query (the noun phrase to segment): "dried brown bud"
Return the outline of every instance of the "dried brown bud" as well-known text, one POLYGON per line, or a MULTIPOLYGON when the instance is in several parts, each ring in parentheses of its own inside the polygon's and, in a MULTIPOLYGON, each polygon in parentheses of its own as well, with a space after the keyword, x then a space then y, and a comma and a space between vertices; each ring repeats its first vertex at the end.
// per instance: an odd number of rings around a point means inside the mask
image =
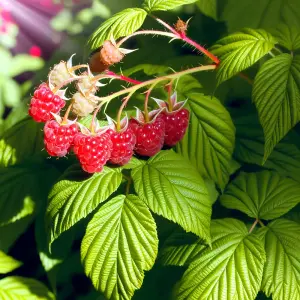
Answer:
POLYGON ((123 59, 124 55, 111 41, 105 41, 100 51, 100 59, 103 64, 107 66, 110 66, 119 62, 123 59))
POLYGON ((188 27, 188 22, 185 22, 179 18, 178 19, 178 20, 174 26, 175 29, 178 33, 183 34, 185 35, 187 31, 188 27))

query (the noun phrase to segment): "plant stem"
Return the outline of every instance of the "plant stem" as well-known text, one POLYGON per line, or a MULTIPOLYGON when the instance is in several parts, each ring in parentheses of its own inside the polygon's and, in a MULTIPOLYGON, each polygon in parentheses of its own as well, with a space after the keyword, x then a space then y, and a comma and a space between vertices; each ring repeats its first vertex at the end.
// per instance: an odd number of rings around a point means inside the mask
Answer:
POLYGON ((173 33, 166 32, 162 31, 150 30, 140 30, 142 31, 137 31, 125 37, 118 42, 117 45, 118 48, 125 42, 129 39, 135 36, 142 35, 157 35, 164 36, 172 38, 177 38, 177 36, 173 33))
POLYGON ((249 233, 251 233, 259 221, 260 220, 256 219, 251 227, 249 231, 249 233))
POLYGON ((81 65, 77 65, 69 69, 69 71, 73 72, 81 68, 88 68, 88 65, 87 64, 83 64, 81 65))
POLYGON ((265 226, 261 220, 258 220, 259 224, 263 227, 265 227, 265 226))
POLYGON ((172 112, 173 108, 173 105, 171 101, 172 91, 173 79, 171 82, 166 85, 168 94, 168 108, 169 112, 172 112))
POLYGON ((117 123, 116 128, 117 126, 117 131, 120 131, 121 129, 121 118, 123 110, 126 106, 127 104, 134 92, 132 92, 128 94, 124 99, 122 104, 119 109, 117 117, 117 123))
POLYGON ((218 65, 220 62, 220 60, 214 55, 206 49, 184 34, 178 32, 172 27, 162 20, 156 17, 154 17, 156 21, 163 25, 166 28, 172 32, 175 36, 175 37, 184 41, 190 45, 194 47, 211 59, 214 62, 218 65))
POLYGON ((253 83, 254 83, 252 79, 250 79, 247 75, 243 73, 239 73, 239 76, 246 81, 251 85, 253 85, 253 83))
POLYGON ((130 187, 132 182, 132 178, 130 177, 128 177, 126 176, 127 181, 126 190, 125 192, 127 196, 128 195, 130 191, 130 187))
POLYGON ((153 84, 157 84, 163 81, 175 79, 180 77, 184 75, 195 73, 197 72, 216 69, 217 65, 206 65, 204 66, 200 66, 185 70, 175 73, 172 74, 159 77, 149 80, 145 81, 141 83, 125 89, 104 97, 99 97, 99 101, 106 102, 108 102, 117 97, 133 92, 133 93, 142 88, 153 84))
POLYGON ((106 74, 109 75, 114 76, 114 78, 124 81, 134 84, 138 84, 142 83, 142 82, 131 78, 123 75, 119 75, 111 71, 106 71, 106 74))
POLYGON ((65 125, 69 122, 66 121, 68 121, 68 117, 74 102, 73 100, 70 105, 68 107, 64 115, 61 125, 65 125))

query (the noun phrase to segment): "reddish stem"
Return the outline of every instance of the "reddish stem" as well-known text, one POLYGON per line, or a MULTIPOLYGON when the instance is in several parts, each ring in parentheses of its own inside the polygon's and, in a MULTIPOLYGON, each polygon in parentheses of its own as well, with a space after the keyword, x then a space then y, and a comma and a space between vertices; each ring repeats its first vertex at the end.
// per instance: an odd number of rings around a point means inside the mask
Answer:
POLYGON ((189 44, 193 46, 198 50, 204 54, 208 57, 218 65, 219 65, 220 61, 218 58, 206 49, 191 39, 185 35, 181 34, 179 34, 182 40, 189 44))
POLYGON ((119 75, 111 71, 106 71, 105 73, 110 76, 112 76, 112 78, 114 78, 124 81, 134 84, 138 84, 142 83, 142 82, 131 78, 123 75, 119 75))
POLYGON ((168 108, 169 112, 172 112, 173 108, 172 101, 171 103, 172 89, 173 81, 170 81, 170 83, 166 85, 168 94, 168 108))
POLYGON ((73 100, 70 105, 68 107, 63 118, 61 125, 65 125, 69 122, 66 121, 68 121, 68 117, 70 112, 73 105, 73 100))
POLYGON ((126 106, 130 98, 130 95, 129 95, 125 97, 122 104, 119 109, 117 117, 117 121, 116 128, 118 132, 121 130, 121 118, 123 110, 126 106))
POLYGON ((147 91, 146 93, 144 105, 144 113, 145 121, 147 124, 150 120, 149 117, 148 106, 149 98, 152 90, 151 86, 147 91))

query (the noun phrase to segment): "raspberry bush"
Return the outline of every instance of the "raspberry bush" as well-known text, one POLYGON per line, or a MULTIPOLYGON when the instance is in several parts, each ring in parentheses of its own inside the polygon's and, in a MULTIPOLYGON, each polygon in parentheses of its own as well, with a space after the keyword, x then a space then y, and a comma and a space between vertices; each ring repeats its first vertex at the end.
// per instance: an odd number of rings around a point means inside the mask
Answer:
MULTIPOLYGON (((19 262, 7 254, 9 246, 1 246, 1 235, 8 234, 11 225, 25 227, 34 221, 36 245, 40 260, 48 279, 44 283, 23 277, 8 276, 0 280, 0 299, 60 299, 62 294, 57 286, 61 270, 72 269, 73 261, 65 266, 69 253, 76 252, 84 273, 93 287, 89 299, 173 299, 252 300, 257 299, 300 300, 300 228, 299 221, 300 183, 300 156, 298 131, 300 92, 300 10, 296 0, 283 2, 280 9, 271 1, 254 5, 253 1, 225 1, 221 19, 227 23, 224 32, 212 34, 210 47, 203 47, 200 33, 193 39, 188 32, 195 21, 184 14, 179 18, 165 12, 196 3, 202 13, 209 16, 210 24, 220 19, 216 6, 222 1, 170 0, 145 0, 141 7, 124 9, 102 23, 89 39, 90 55, 86 62, 79 64, 74 63, 76 57, 56 62, 36 86, 30 98, 27 116, 3 132, 0 141, 1 184, 0 215, 0 274, 6 274, 21 266, 19 262), (182 44, 191 47, 193 55, 170 59, 171 54, 179 54, 167 43, 171 41, 176 49, 182 44), (167 47, 166 63, 147 63, 148 56, 159 57, 163 47, 167 47), (243 3, 250 9, 251 21, 236 18, 243 9, 243 3), (143 63, 135 65, 139 52, 143 63), (145 44, 136 42, 145 39, 145 44)), ((72 294, 73 299, 84 299, 72 294)))

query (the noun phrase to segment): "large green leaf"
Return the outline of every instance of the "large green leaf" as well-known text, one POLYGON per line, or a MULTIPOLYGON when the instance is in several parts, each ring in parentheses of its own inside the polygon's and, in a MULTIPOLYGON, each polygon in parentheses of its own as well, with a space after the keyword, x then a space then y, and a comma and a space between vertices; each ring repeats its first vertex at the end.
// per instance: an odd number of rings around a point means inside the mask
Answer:
POLYGON ((158 249, 158 241, 155 222, 149 210, 143 201, 134 195, 119 195, 102 206, 89 223, 81 247, 81 255, 86 274, 91 278, 94 285, 99 291, 103 292, 107 299, 131 299, 135 290, 141 287, 144 275, 144 270, 150 270, 155 262, 158 249))
POLYGON ((198 0, 197 3, 197 5, 202 13, 216 20, 218 19, 217 12, 217 0, 198 0))
POLYGON ((254 300, 260 288, 265 260, 265 254, 263 241, 255 235, 249 234, 246 225, 240 221, 232 219, 225 219, 221 220, 214 220, 211 227, 212 241, 212 248, 207 247, 201 251, 193 259, 180 282, 177 296, 179 300, 188 299, 199 299, 203 300, 210 299, 243 300, 254 300))
POLYGON ((178 7, 183 5, 190 4, 197 2, 199 0, 145 0, 143 4, 143 6, 146 10, 150 12, 155 11, 162 10, 164 11, 171 10, 178 7))
POLYGON ((297 205, 300 201, 300 186, 298 182, 288 178, 280 176, 277 172, 269 171, 261 171, 263 172, 251 173, 241 173, 229 184, 221 198, 221 203, 226 207, 232 209, 237 209, 245 213, 249 216, 254 218, 270 220, 281 216, 297 205))
POLYGON ((277 29, 274 33, 274 36, 277 40, 279 44, 283 46, 287 49, 291 51, 296 51, 294 50, 300 49, 300 29, 296 27, 291 27, 285 24, 280 24, 277 29))
POLYGON ((53 294, 48 290, 46 286, 38 281, 33 279, 15 276, 10 276, 12 277, 7 277, 1 280, 0 281, 0 299, 3 300, 54 300, 55 298, 53 294))
POLYGON ((293 56, 289 54, 281 54, 264 63, 256 76, 253 91, 253 99, 258 111, 260 122, 262 125, 264 131, 265 141, 265 149, 264 160, 266 160, 276 145, 300 119, 300 56, 293 56))
POLYGON ((10 165, 14 165, 23 161, 29 158, 45 157, 46 153, 42 152, 43 146, 44 148, 42 134, 43 136, 42 128, 41 124, 37 123, 30 119, 26 118, 15 125, 5 132, 0 138, 0 165, 5 167, 10 165))
POLYGON ((222 20, 226 21, 230 32, 246 27, 273 29, 278 23, 283 22, 287 23, 290 27, 292 25, 295 26, 300 25, 300 8, 298 0, 260 0, 259 2, 251 0, 244 0, 240 1, 232 0, 228 0, 222 15, 222 20))
MULTIPOLYGON (((251 115, 238 118, 234 121, 236 128, 236 143, 234 155, 239 161, 252 164, 262 165, 264 154, 264 140, 263 131, 256 115, 251 115)), ((288 176, 299 182, 300 180, 300 151, 298 147, 291 142, 289 136, 279 142, 274 149, 263 166, 266 168, 275 170, 283 176, 288 176)))
POLYGON ((219 84, 253 65, 273 48, 277 41, 267 32, 261 29, 256 30, 247 28, 239 32, 234 33, 223 38, 216 43, 211 49, 214 54, 221 60, 220 64, 217 70, 217 80, 219 84))
POLYGON ((192 162, 203 176, 210 178, 218 184, 223 189, 228 181, 231 157, 234 149, 235 137, 235 129, 231 119, 230 115, 223 105, 216 98, 194 93, 191 93, 186 95, 189 99, 186 107, 190 110, 190 124, 183 140, 177 146, 177 151, 192 162))
POLYGON ((114 39, 118 39, 120 37, 130 35, 141 27, 147 15, 146 11, 142 9, 138 8, 128 8, 114 15, 103 23, 101 25, 92 35, 89 42, 91 49, 95 49, 102 45, 105 40, 109 40, 112 36, 114 39))
POLYGON ((107 167, 100 173, 95 173, 92 177, 83 172, 79 166, 76 165, 69 168, 62 176, 52 189, 49 195, 49 204, 47 209, 46 218, 49 230, 50 231, 49 238, 50 245, 62 233, 70 228, 94 210, 99 204, 107 199, 119 186, 122 179, 122 175, 118 169, 111 169, 107 167))
POLYGON ((134 181, 134 187, 140 198, 144 200, 152 211, 182 226, 186 231, 194 233, 209 242, 210 240, 210 228, 211 202, 204 182, 197 170, 187 161, 177 154, 172 151, 161 151, 159 154, 148 160, 146 164, 132 170, 132 177, 134 181))
POLYGON ((6 106, 11 107, 15 107, 19 105, 21 100, 21 92, 20 85, 14 80, 10 78, 0 77, 0 102, 1 102, 6 106))
POLYGON ((8 273, 21 266, 22 264, 22 263, 7 255, 4 252, 0 251, 0 274, 4 274, 8 273))
POLYGON ((299 283, 300 273, 300 264, 299 266, 300 256, 299 248, 300 242, 300 225, 295 222, 283 219, 278 219, 267 225, 267 231, 265 237, 265 245, 267 260, 265 265, 262 283, 262 289, 266 294, 268 296, 272 295, 272 300, 280 300, 284 299, 295 300, 300 299, 300 287, 299 283))

